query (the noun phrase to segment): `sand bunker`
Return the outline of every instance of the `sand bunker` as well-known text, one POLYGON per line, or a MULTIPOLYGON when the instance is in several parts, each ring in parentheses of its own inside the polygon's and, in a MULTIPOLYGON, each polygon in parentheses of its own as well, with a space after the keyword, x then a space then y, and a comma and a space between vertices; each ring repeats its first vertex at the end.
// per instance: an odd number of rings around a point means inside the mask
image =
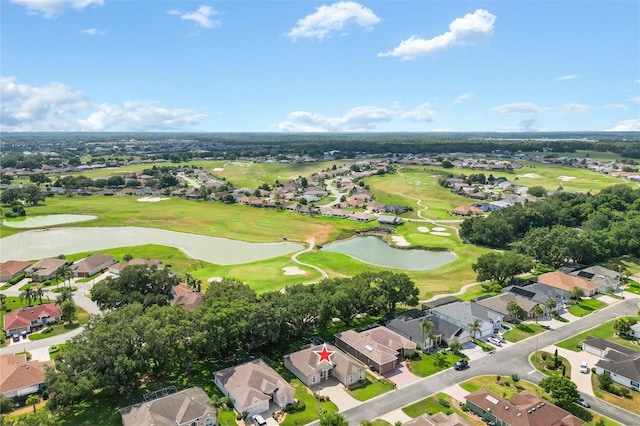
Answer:
POLYGON ((284 275, 305 275, 307 272, 303 270, 296 266, 291 266, 283 268, 282 268, 284 272, 284 275))
POLYGON ((536 179, 540 178, 540 175, 533 173, 526 173, 528 174, 524 174, 518 175, 519 177, 530 178, 536 179))
POLYGON ((559 179, 564 182, 567 182, 577 178, 574 176, 567 176, 561 175, 563 176, 558 176, 558 180, 559 179))
POLYGON ((219 172, 224 171, 224 168, 214 168, 213 171, 215 172, 219 172))
POLYGON ((392 236, 392 241, 399 247, 405 247, 410 246, 410 243, 404 238, 406 237, 398 236, 392 236))
POLYGON ((139 202, 157 202, 165 200, 169 200, 171 198, 161 197, 143 197, 136 200, 139 202))
POLYGON ((429 228, 424 226, 420 226, 416 229, 420 232, 428 233, 429 232, 429 228))
POLYGON ((432 235, 443 236, 450 236, 451 234, 447 232, 443 232, 435 231, 436 232, 431 232, 432 235))
POLYGON ((431 230, 433 231, 440 232, 446 231, 446 228, 442 227, 435 227, 431 230))
POLYGON ((210 277, 208 280, 209 283, 214 282, 221 282, 223 278, 221 277, 210 277))

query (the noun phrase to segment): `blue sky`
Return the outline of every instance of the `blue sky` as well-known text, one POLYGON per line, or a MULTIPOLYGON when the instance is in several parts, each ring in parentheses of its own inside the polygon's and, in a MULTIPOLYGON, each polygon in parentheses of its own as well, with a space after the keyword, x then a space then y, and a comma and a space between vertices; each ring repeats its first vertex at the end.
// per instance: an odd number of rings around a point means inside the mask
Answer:
POLYGON ((487 1, 481 2, 416 0, 355 2, 277 1, 32 0, 0 0, 1 9, 1 131, 205 131, 209 132, 514 131, 640 131, 640 3, 636 0, 487 1))

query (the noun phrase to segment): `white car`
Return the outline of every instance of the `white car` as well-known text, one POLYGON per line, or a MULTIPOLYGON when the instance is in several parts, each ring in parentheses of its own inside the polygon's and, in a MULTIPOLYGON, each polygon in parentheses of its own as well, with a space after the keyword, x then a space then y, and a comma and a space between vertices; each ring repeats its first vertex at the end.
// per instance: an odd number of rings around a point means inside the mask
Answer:
POLYGON ((502 342, 498 339, 494 337, 490 337, 486 340, 496 346, 502 346, 502 342))
POLYGON ((255 414, 257 415, 252 416, 252 423, 256 426, 264 426, 267 424, 264 418, 259 414, 255 414))
POLYGON ((583 361, 580 366, 580 372, 588 375, 589 371, 588 365, 586 361, 583 361))

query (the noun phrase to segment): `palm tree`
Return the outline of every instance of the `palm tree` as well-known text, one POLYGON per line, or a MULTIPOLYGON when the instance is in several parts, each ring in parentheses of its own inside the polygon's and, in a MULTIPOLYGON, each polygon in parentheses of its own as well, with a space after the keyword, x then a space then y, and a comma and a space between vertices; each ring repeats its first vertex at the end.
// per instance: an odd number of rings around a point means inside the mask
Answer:
POLYGON ((449 347, 451 351, 455 354, 459 354, 459 353, 462 348, 462 344, 456 339, 455 339, 449 343, 449 347))
MULTIPOLYGON (((426 337, 429 336, 429 347, 432 347, 433 345, 432 333, 435 326, 433 322, 429 320, 425 319, 424 319, 420 322, 419 327, 423 334, 423 342, 427 341, 426 340, 426 337)), ((423 350, 425 349, 424 347, 423 350)))
POLYGON ((68 300, 72 300, 73 296, 73 292, 70 288, 66 287, 62 289, 60 293, 56 299, 56 304, 59 305, 68 300))
POLYGON ((555 299, 550 297, 546 300, 545 305, 546 309, 548 314, 550 315, 553 310, 557 307, 557 303, 555 299))
POLYGON ((4 294, 0 294, 0 310, 4 310, 5 308, 6 295, 4 294))
POLYGON ((28 288, 20 293, 19 296, 20 300, 26 299, 27 303, 27 305, 30 305, 32 300, 35 299, 34 294, 34 292, 32 288, 28 288))
POLYGON ((65 280, 65 284, 70 286, 71 282, 69 281, 74 277, 74 273, 68 265, 65 265, 60 268, 61 277, 65 280))
POLYGON ((468 324, 469 330, 473 338, 474 337, 475 339, 477 332, 481 331, 481 328, 483 321, 479 319, 475 319, 473 322, 468 324))
POLYGON ((531 312, 535 320, 536 324, 538 323, 538 319, 543 315, 544 315, 544 308, 540 305, 538 304, 533 307, 531 312))
POLYGON ((36 413, 36 404, 40 402, 40 397, 36 394, 32 394, 34 395, 30 395, 26 400, 25 404, 28 405, 32 405, 33 407, 33 412, 36 413))
POLYGON ((202 281, 198 279, 187 273, 185 275, 185 282, 188 288, 192 288, 194 292, 200 292, 201 290, 202 281))
POLYGON ((40 303, 42 303, 42 299, 44 295, 43 286, 42 284, 38 284, 38 285, 32 287, 33 291, 33 299, 38 298, 40 303))

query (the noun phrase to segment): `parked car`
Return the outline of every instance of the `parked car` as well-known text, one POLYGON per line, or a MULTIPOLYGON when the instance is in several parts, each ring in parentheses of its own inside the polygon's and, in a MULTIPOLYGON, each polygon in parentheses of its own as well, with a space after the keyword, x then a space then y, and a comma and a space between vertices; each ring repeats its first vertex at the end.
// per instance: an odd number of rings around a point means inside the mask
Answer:
POLYGON ((14 342, 19 342, 20 340, 20 335, 18 334, 13 334, 13 336, 12 337, 14 342))
POLYGON ((580 372, 588 375, 589 371, 588 365, 586 361, 583 361, 580 366, 580 372))
POLYGON ((580 398, 579 403, 581 405, 585 407, 585 408, 589 408, 591 407, 589 403, 583 398, 580 398))
POLYGON ((502 342, 498 339, 492 336, 487 339, 488 342, 491 343, 496 346, 502 346, 502 342))
POLYGON ((460 359, 455 363, 454 368, 456 370, 462 370, 466 368, 468 368, 468 361, 464 359, 460 359))
POLYGON ((497 335, 492 336, 499 340, 503 344, 507 342, 505 338, 501 335, 499 334, 495 334, 497 335))
POLYGON ((259 414, 255 414, 257 415, 252 416, 252 423, 256 426, 266 426, 266 420, 259 414))

